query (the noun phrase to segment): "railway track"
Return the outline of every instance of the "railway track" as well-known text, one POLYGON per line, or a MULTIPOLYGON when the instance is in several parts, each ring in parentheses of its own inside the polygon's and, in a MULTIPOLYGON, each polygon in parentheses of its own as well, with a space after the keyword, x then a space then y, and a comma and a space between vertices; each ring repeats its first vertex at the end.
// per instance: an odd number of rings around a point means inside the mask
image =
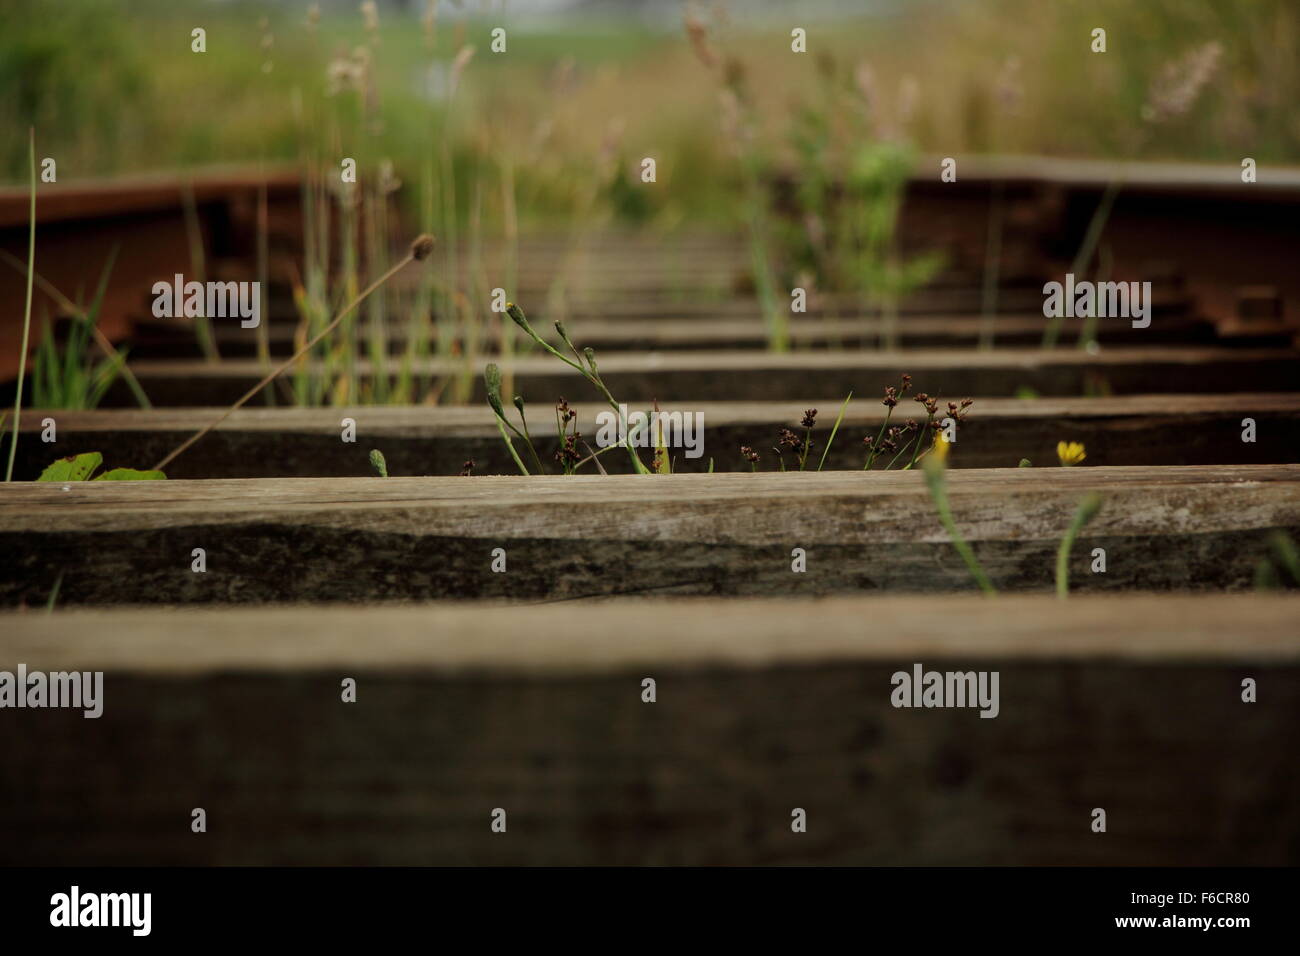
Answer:
MULTIPOLYGON (((912 182, 902 241, 929 240, 950 254, 947 271, 889 315, 824 295, 791 319, 792 352, 770 354, 741 244, 728 235, 539 237, 521 239, 517 291, 538 329, 549 328, 550 291, 563 278, 568 332, 598 353, 603 381, 627 405, 704 414, 704 455, 676 458, 674 476, 633 477, 626 456, 602 456, 611 475, 519 477, 483 398, 483 364, 498 360, 525 399, 544 456, 559 444, 549 406, 568 397, 587 437, 602 406, 577 374, 540 353, 501 356, 497 315, 476 344, 449 323, 408 370, 427 383, 457 383, 469 405, 294 407, 276 390, 238 411, 172 464, 167 482, 30 482, 52 458, 94 449, 112 466, 149 467, 263 376, 255 331, 218 325, 219 363, 201 359, 189 328, 147 314, 149 270, 186 272, 176 181, 126 205, 46 204, 51 267, 95 260, 74 226, 157 253, 147 268, 124 269, 110 328, 155 407, 141 410, 118 388, 100 410, 25 410, 13 483, 0 490, 0 648, 32 667, 105 670, 111 705, 102 720, 0 726, 0 790, 21 794, 21 814, 0 817, 0 844, 15 862, 71 860, 71 844, 50 837, 77 823, 77 862, 261 863, 859 863, 1296 864, 1300 835, 1291 740, 1300 711, 1300 642, 1293 595, 1251 593, 1265 577, 1286 584, 1285 541, 1300 541, 1300 367, 1295 338, 1300 286, 1292 267, 1300 177, 1262 170, 1257 190, 1227 176, 1234 168, 1128 167, 1107 235, 1124 278, 1153 281, 1151 326, 1102 319, 1096 348, 1075 347, 1083 323, 1066 319, 1059 348, 1041 349, 1043 282, 1060 278, 1113 167, 964 163, 958 183, 912 182), (880 392, 903 374, 944 401, 973 396, 944 478, 952 524, 1001 595, 981 599, 921 472, 863 472, 864 441, 886 422, 880 392), (914 714, 891 703, 891 676, 916 666, 1000 673, 1003 697, 995 720, 961 708, 914 714), (993 349, 981 350, 980 259, 990 187, 997 182, 1013 206, 993 349), (771 445, 815 406, 815 459, 847 394, 853 392, 822 473, 779 473, 771 445), (221 809, 221 838, 198 843, 175 821, 204 800, 221 809), (1062 538, 1091 492, 1102 506, 1062 556, 1062 538), (123 784, 73 791, 63 780, 73 765, 123 784), (1055 467, 1059 441, 1086 445, 1081 467, 1055 467), (509 809, 511 841, 494 839, 487 814, 509 809), (1118 821, 1104 840, 1088 828, 1096 806, 1118 821), (790 833, 792 807, 814 820, 805 840, 790 833), (361 705, 339 703, 342 678, 358 680, 361 705), (1069 576, 1069 601, 1051 598, 1061 559, 1069 576), (392 479, 373 475, 369 449, 383 450, 392 479), (739 446, 759 450, 761 474, 751 474, 739 446), (1259 683, 1258 703, 1243 703, 1243 681, 1259 683), (177 759, 171 741, 206 741, 177 759), (644 679, 657 680, 658 702, 643 700, 644 679)), ((251 195, 245 180, 195 191, 216 277, 248 278, 251 195)), ((289 355, 299 322, 284 275, 272 274, 264 315, 272 355, 289 355)), ((411 343, 390 318, 377 364, 359 363, 360 383, 392 375, 411 343)), ((296 185, 289 176, 275 186, 277 248, 292 248, 296 185)), ((20 226, 0 194, 0 246, 20 226)), ((398 303, 420 288, 413 269, 396 286, 398 303)))

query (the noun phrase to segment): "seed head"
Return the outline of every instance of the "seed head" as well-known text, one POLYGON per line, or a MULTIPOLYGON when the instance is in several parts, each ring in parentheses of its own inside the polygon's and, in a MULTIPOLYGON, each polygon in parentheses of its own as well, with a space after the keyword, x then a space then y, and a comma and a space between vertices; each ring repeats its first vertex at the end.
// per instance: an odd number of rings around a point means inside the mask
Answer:
POLYGON ((711 70, 717 65, 718 59, 709 42, 707 28, 703 22, 692 13, 688 11, 685 17, 685 28, 694 51, 697 57, 705 67, 711 70))
POLYGON ((435 240, 433 236, 426 233, 418 236, 412 243, 410 250, 411 256, 417 261, 426 259, 433 251, 435 244, 435 240))
POLYGON ((817 412, 816 408, 806 410, 802 419, 801 420, 801 426, 805 428, 811 428, 815 426, 817 412))

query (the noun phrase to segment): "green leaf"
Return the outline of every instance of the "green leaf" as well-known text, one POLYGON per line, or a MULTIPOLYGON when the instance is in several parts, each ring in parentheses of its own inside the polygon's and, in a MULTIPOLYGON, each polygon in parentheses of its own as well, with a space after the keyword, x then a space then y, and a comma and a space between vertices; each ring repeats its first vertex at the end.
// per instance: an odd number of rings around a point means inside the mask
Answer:
POLYGON ((369 454, 369 460, 371 465, 381 478, 389 478, 385 457, 381 451, 377 449, 372 449, 369 454))
POLYGON ((167 476, 162 471, 154 470, 140 470, 128 468, 116 468, 105 472, 92 480, 99 481, 126 481, 149 480, 165 480, 167 476))
POLYGON ((43 471, 37 480, 55 482, 88 480, 90 474, 102 464, 102 453, 92 452, 60 459, 54 462, 43 471))
POLYGON ((488 363, 484 373, 485 387, 488 403, 498 418, 505 420, 504 412, 501 401, 502 376, 499 367, 494 363, 488 363))

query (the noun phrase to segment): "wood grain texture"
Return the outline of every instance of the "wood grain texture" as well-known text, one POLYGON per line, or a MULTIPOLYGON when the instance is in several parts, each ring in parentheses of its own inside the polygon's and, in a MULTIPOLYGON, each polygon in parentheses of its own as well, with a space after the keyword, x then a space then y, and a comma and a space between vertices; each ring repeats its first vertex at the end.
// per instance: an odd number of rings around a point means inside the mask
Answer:
MULTIPOLYGON (((1063 439, 1085 442, 1089 465, 1181 465, 1294 463, 1300 456, 1300 393, 1218 395, 1151 395, 1120 398, 978 399, 962 428, 951 463, 954 468, 1013 466, 1023 457, 1041 466, 1055 464, 1057 443, 1063 439), (1241 442, 1243 418, 1256 422, 1256 442, 1241 442)), ((385 454, 391 475, 457 475, 466 460, 475 460, 477 475, 518 473, 495 427, 492 412, 485 404, 465 407, 244 408, 168 467, 172 478, 369 477, 368 451, 377 447, 385 454), (357 422, 357 443, 342 443, 340 422, 347 416, 357 422)), ((32 481, 57 456, 92 450, 102 451, 107 467, 136 467, 156 461, 222 413, 220 409, 105 409, 86 412, 35 409, 23 413, 14 477, 32 481), (53 445, 40 441, 43 419, 55 418, 59 441, 53 445)), ((819 458, 843 399, 812 392, 789 402, 737 402, 663 403, 664 411, 697 411, 704 415, 703 456, 693 460, 676 451, 673 468, 683 472, 718 471, 750 470, 738 449, 744 444, 759 450, 761 470, 777 470, 774 447, 780 427, 794 427, 805 408, 820 408, 820 426, 814 430, 815 453, 819 458)), ((828 469, 856 469, 866 463, 862 439, 878 432, 886 411, 877 398, 851 400, 827 459, 828 469)), ((546 463, 558 446, 553 415, 544 407, 530 409, 531 432, 546 463)), ((574 403, 579 430, 590 439, 605 405, 574 403)), ((621 453, 602 456, 606 470, 630 473, 630 461, 621 453)), ((915 417, 916 406, 904 401, 900 420, 915 417)))
POLYGON ((1099 661, 1132 664, 1251 663, 1273 666, 1300 664, 1299 595, 1168 595, 1077 595, 1064 604, 1053 595, 939 595, 920 602, 910 596, 800 598, 612 600, 538 605, 430 603, 414 606, 185 609, 131 607, 108 610, 58 610, 53 613, 0 612, 5 654, 34 668, 192 677, 232 671, 285 672, 336 668, 450 674, 524 674, 555 677, 612 673, 651 666, 668 670, 775 668, 816 663, 894 661, 911 655, 942 660, 1099 661), (592 624, 604 618, 620 621, 617 634, 592 624))
MULTIPOLYGON (((582 323, 583 344, 599 350, 767 349, 767 332, 759 319, 740 317, 711 319, 649 318, 642 320, 587 320, 582 323)), ((797 319, 789 330, 794 348, 871 348, 881 341, 887 329, 878 317, 831 319, 815 318, 797 319)), ((1214 324, 1201 318, 1155 323, 1148 330, 1112 323, 1097 329, 1101 344, 1212 344, 1217 338, 1214 324)), ((981 326, 966 316, 923 316, 908 319, 897 331, 903 348, 975 347, 981 326)), ((137 322, 130 352, 137 360, 149 358, 196 358, 201 356, 192 329, 166 320, 137 322)), ((1037 346, 1043 334, 1044 321, 1041 316, 998 316, 991 322, 997 344, 1004 346, 1037 346)), ((221 354, 226 358, 254 356, 258 330, 222 325, 216 337, 221 354)), ((270 325, 268 337, 272 355, 292 354, 297 319, 286 315, 270 325)), ((1232 342, 1236 345, 1277 346, 1290 344, 1290 329, 1272 327, 1256 332, 1245 328, 1232 342)), ((386 330, 390 353, 400 354, 408 347, 405 328, 386 330)), ((1073 342, 1082 330, 1083 319, 1062 320, 1062 341, 1073 342)), ((554 331, 539 330, 552 344, 561 345, 554 331)), ((363 327, 357 333, 359 341, 370 341, 370 330, 363 327)))
MULTIPOLYGON (((837 396, 874 393, 909 372, 921 388, 934 394, 1008 397, 1024 386, 1048 397, 1075 396, 1105 388, 1116 394, 1167 393, 1235 393, 1253 391, 1295 391, 1300 383, 1300 360, 1291 349, 1221 348, 1172 346, 1155 348, 1112 348, 1093 355, 1075 350, 1000 349, 986 353, 957 350, 779 354, 738 351, 597 355, 600 373, 613 395, 624 402, 782 400, 816 391, 837 396)), ((158 405, 231 404, 265 374, 256 360, 233 360, 217 364, 153 360, 131 364, 151 400, 158 405)), ((514 375, 515 391, 531 402, 549 402, 586 393, 591 389, 576 371, 550 357, 520 359, 501 367, 514 375)), ((412 364, 412 375, 436 380, 466 374, 465 362, 431 359, 412 364)), ((481 362, 472 369, 473 401, 484 400, 481 362)), ((123 385, 111 391, 107 404, 135 404, 123 385)), ((369 362, 359 362, 356 369, 363 379, 372 373, 369 362)))
POLYGON ((928 864, 1293 865, 1300 860, 1300 791, 1292 736, 1300 710, 1294 598, 1091 599, 901 599, 812 602, 670 602, 530 608, 367 609, 4 615, 0 646, 34 667, 104 667, 104 715, 96 721, 68 711, 13 711, 0 724, 0 861, 9 864, 928 864), (1000 715, 989 721, 970 709, 893 709, 891 673, 919 662, 929 669, 999 671, 1000 715), (1259 703, 1242 704, 1239 685, 1247 675, 1259 681, 1259 703), (509 814, 507 834, 489 833, 489 814, 499 806, 509 814), (797 806, 808 812, 808 833, 792 834, 789 813, 797 806), (340 703, 340 679, 357 679, 358 703, 340 703), (190 810, 207 810, 209 833, 190 833, 190 810), (1108 833, 1089 832, 1091 809, 1107 809, 1108 833), (641 703, 641 680, 657 681, 657 703, 641 703))
MULTIPOLYGON (((886 590, 939 591, 970 588, 969 578, 936 517, 920 473, 841 473, 638 476, 213 480, 203 482, 15 484, 0 488, 0 594, 6 604, 43 602, 61 572, 60 601, 69 604, 404 600, 434 597, 552 599, 630 594, 807 595, 886 590), (499 546, 509 553, 507 574, 490 572, 491 551, 499 546), (809 573, 790 572, 791 548, 808 550, 809 573), (190 571, 191 550, 206 549, 208 572, 190 571)), ((1087 590, 1247 588, 1272 531, 1300 534, 1300 465, 966 470, 947 475, 954 519, 998 587, 1015 591, 1050 588, 1056 547, 1082 496, 1101 489, 1105 507, 1076 543, 1072 583, 1087 590), (1091 548, 1109 554, 1106 574, 1089 574, 1091 548)))

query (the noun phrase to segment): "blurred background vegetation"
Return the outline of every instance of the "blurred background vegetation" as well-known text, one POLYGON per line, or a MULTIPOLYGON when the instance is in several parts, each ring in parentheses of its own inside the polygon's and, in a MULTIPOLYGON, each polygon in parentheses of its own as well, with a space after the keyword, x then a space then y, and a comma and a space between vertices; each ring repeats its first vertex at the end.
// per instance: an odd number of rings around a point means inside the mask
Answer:
MULTIPOLYGON (((617 218, 633 222, 732 219, 740 174, 721 128, 717 92, 691 50, 677 3, 527 1, 436 3, 431 25, 425 1, 379 2, 374 33, 357 2, 322 3, 314 26, 306 2, 165 0, 0 0, 0 178, 18 184, 26 178, 26 127, 36 126, 40 154, 57 157, 61 180, 188 166, 353 155, 363 167, 389 158, 399 179, 418 184, 431 144, 447 136, 463 215, 474 170, 510 158, 519 191, 518 213, 525 222, 570 217, 592 187, 600 190, 617 218), (657 158, 659 190, 634 189, 643 156, 657 158), (492 53, 490 30, 507 28, 508 53, 492 53), (190 52, 190 30, 207 29, 207 53, 190 52), (456 55, 474 47, 450 96, 456 55)), ((1300 6, 1293 0, 919 0, 875 3, 706 4, 699 8, 715 43, 746 72, 756 153, 769 165, 797 163, 803 110, 825 102, 822 75, 836 72, 858 84, 886 135, 905 136, 918 151, 946 155, 985 152, 1080 156, 1127 155, 1136 141, 1147 158, 1295 163, 1300 155, 1300 6), (1219 72, 1197 106, 1196 122, 1165 124, 1157 136, 1138 137, 1143 100, 1158 71, 1189 49, 1215 39, 1224 47, 1219 72), (808 55, 790 53, 790 26, 808 29, 808 55), (1107 29, 1108 52, 1089 52, 1090 30, 1107 29)))

